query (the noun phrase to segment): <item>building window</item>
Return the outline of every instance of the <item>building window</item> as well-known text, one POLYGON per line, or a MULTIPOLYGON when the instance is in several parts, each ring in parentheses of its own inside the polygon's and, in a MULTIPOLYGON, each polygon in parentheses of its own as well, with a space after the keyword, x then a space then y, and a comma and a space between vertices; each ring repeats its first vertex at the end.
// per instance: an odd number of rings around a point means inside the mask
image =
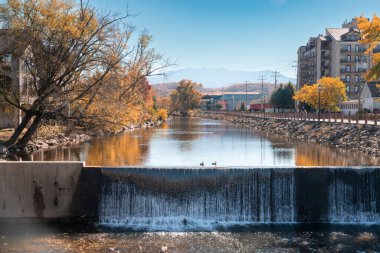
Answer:
POLYGON ((349 83, 350 83, 351 79, 350 81, 350 75, 346 75, 346 82, 349 83))
POLYGON ((356 84, 355 89, 356 94, 358 91, 358 86, 356 84))
POLYGON ((359 52, 359 45, 355 45, 355 52, 359 52))
POLYGON ((12 62, 12 58, 11 54, 5 54, 7 55, 3 55, 2 60, 1 58, 2 62, 7 63, 11 63, 12 62))
POLYGON ((347 55, 347 62, 351 62, 351 55, 347 55))
POLYGON ((346 65, 346 70, 347 72, 351 72, 351 66, 350 65, 346 65))
POLYGON ((349 94, 350 90, 350 86, 348 84, 346 87, 346 90, 349 94))
POLYGON ((347 45, 347 52, 351 52, 351 45, 347 45))
POLYGON ((355 82, 358 83, 359 81, 359 75, 355 75, 355 82))

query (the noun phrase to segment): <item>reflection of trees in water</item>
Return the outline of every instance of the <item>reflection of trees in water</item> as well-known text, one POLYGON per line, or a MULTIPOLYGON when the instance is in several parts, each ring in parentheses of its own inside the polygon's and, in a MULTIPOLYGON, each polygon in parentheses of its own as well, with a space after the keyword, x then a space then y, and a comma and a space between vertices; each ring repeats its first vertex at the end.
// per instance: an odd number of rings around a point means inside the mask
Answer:
POLYGON ((143 159, 149 150, 149 143, 152 133, 152 129, 144 129, 142 130, 137 130, 127 133, 120 135, 94 141, 88 150, 88 154, 87 158, 86 163, 90 165, 105 165, 109 166, 132 165, 143 165, 143 159))
POLYGON ((380 159, 376 158, 372 158, 366 155, 354 150, 349 150, 337 148, 330 147, 322 145, 307 143, 296 143, 296 166, 313 166, 317 165, 322 166, 348 166, 371 165, 376 165, 380 163, 380 159))
POLYGON ((50 149, 37 151, 31 154, 24 153, 18 154, 15 156, 8 159, 12 160, 20 160, 20 159, 24 161, 78 161, 82 160, 81 157, 81 149, 83 148, 78 146, 80 145, 75 145, 71 146, 60 146, 50 149))
POLYGON ((168 124, 171 130, 171 137, 176 140, 181 141, 192 141, 197 139, 201 136, 200 132, 203 130, 203 126, 199 124, 199 119, 195 118, 183 117, 176 117, 171 120, 170 120, 168 124))
POLYGON ((79 145, 63 147, 59 147, 52 149, 33 153, 29 160, 40 161, 81 161, 85 160, 87 165, 104 165, 109 166, 132 165, 142 165, 144 156, 149 152, 149 143, 152 133, 152 129, 144 129, 142 130, 137 130, 123 134, 113 136, 95 140, 90 143, 79 145))

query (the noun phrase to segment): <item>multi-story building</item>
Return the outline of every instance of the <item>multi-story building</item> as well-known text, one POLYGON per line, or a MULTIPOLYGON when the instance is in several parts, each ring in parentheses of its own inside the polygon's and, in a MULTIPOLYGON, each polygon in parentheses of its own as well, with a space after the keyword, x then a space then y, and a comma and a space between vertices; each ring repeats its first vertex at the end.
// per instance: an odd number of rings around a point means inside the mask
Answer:
MULTIPOLYGON (((352 19, 352 21, 344 23, 341 28, 326 28, 326 34, 310 38, 306 46, 301 46, 298 50, 298 63, 297 90, 306 84, 315 84, 320 78, 325 76, 338 77, 346 84, 347 90, 347 94, 350 99, 358 99, 365 84, 365 76, 371 65, 371 59, 365 54, 367 47, 359 43, 360 37, 360 32, 357 27, 356 19, 352 19)), ((380 51, 380 47, 374 49, 375 53, 380 51)))
POLYGON ((220 105, 221 110, 229 111, 240 110, 242 104, 244 103, 248 110, 252 100, 262 99, 261 98, 266 95, 259 92, 225 92, 211 93, 205 92, 207 93, 203 93, 202 102, 202 109, 207 110, 215 110, 219 107, 216 105, 220 105))
POLYGON ((18 44, 11 40, 11 36, 9 36, 10 30, 6 29, 0 29, 0 103, 0 128, 17 127, 22 117, 22 112, 14 106, 4 99, 7 97, 12 103, 20 105, 32 103, 32 92, 29 86, 30 76, 26 74, 26 69, 23 58, 26 50, 16 46, 18 44), (13 51, 9 49, 13 47, 13 51))

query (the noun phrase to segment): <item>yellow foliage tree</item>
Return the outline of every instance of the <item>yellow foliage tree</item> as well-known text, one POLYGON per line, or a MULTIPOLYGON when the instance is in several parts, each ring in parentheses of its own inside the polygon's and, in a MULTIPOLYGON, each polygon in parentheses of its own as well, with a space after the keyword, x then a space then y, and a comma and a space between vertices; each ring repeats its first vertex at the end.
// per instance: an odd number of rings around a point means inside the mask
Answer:
POLYGON ((370 70, 367 75, 367 79, 370 81, 377 80, 380 78, 380 52, 372 52, 380 42, 380 18, 374 15, 372 20, 368 20, 366 17, 361 17, 357 18, 358 23, 358 27, 361 32, 361 38, 360 43, 364 44, 369 46, 366 52, 367 55, 371 56, 373 66, 370 70))
POLYGON ((305 103, 309 105, 314 109, 318 109, 319 101, 319 93, 320 91, 320 102, 321 110, 339 111, 338 105, 340 101, 347 101, 346 93, 346 89, 344 83, 338 78, 328 77, 324 77, 315 84, 311 85, 305 85, 297 92, 293 98, 298 101, 305 103), (322 89, 319 91, 319 85, 322 89))
POLYGON ((196 89, 203 86, 202 85, 193 81, 183 79, 185 80, 181 80, 176 88, 170 96, 171 98, 171 112, 178 112, 183 115, 189 115, 189 111, 200 108, 202 94, 196 89))

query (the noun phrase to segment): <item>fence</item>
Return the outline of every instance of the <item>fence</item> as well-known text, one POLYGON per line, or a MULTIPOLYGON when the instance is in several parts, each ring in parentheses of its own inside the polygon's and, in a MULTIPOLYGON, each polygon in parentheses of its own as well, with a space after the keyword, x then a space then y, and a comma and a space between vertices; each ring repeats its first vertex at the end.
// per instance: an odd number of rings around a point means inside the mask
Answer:
POLYGON ((303 112, 279 113, 252 112, 234 112, 216 111, 212 111, 212 113, 219 114, 244 117, 245 118, 256 118, 273 119, 277 119, 297 121, 322 122, 356 124, 380 125, 380 117, 378 113, 370 114, 366 113, 362 114, 352 114, 344 115, 341 113, 307 113, 303 112))

